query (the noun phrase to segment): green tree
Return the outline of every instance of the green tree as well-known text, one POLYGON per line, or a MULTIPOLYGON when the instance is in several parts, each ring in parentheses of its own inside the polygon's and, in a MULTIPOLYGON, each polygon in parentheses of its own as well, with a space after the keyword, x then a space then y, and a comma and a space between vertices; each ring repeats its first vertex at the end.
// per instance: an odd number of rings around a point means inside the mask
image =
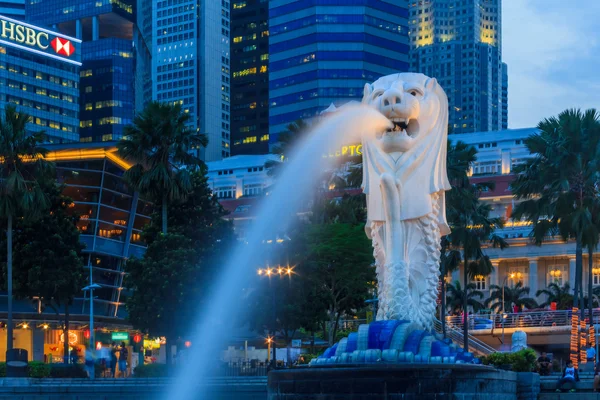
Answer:
POLYGON ((0 181, 0 217, 6 222, 7 274, 6 280, 8 295, 7 337, 7 349, 13 349, 13 322, 12 318, 13 288, 13 223, 16 218, 34 218, 40 215, 48 206, 48 200, 40 185, 40 180, 44 180, 53 173, 52 169, 53 165, 42 158, 48 151, 39 146, 45 141, 45 136, 42 132, 28 133, 25 128, 31 120, 31 116, 23 112, 17 112, 14 105, 7 105, 3 116, 0 120, 0 181))
MULTIPOLYGON (((447 148, 447 172, 452 188, 446 195, 446 204, 448 221, 450 226, 454 226, 460 224, 460 220, 452 220, 460 215, 465 188, 469 188, 470 184, 468 174, 469 170, 476 159, 476 149, 472 146, 468 145, 461 141, 453 142, 448 139, 447 148)), ((446 335, 445 315, 447 310, 446 305, 446 279, 447 275, 459 269, 462 258, 460 249, 452 249, 449 237, 445 236, 441 240, 440 269, 441 291, 441 320, 443 335, 446 335)))
POLYGON ((202 164, 200 158, 194 154, 202 147, 206 147, 208 143, 206 136, 195 132, 190 128, 191 118, 190 114, 183 112, 181 105, 173 105, 165 103, 151 102, 141 113, 136 116, 132 125, 125 127, 125 136, 117 145, 120 155, 137 163, 124 173, 124 178, 132 188, 161 205, 162 215, 162 233, 167 234, 168 204, 184 200, 192 189, 191 172, 202 164))
POLYGON ((199 298, 200 294, 199 290, 204 286, 197 258, 197 254, 192 245, 191 241, 182 235, 172 234, 158 236, 148 247, 142 259, 134 259, 129 261, 126 266, 127 275, 124 282, 125 288, 133 290, 126 300, 126 305, 128 312, 128 318, 134 327, 154 336, 164 336, 167 340, 167 364, 171 364, 171 346, 189 327, 189 323, 195 319, 198 303, 193 300, 199 298))
POLYGON ((503 295, 503 287, 496 285, 491 285, 490 287, 491 291, 490 296, 485 302, 486 307, 494 310, 497 312, 504 310, 509 310, 506 312, 512 312, 512 305, 523 305, 531 309, 539 307, 535 298, 527 297, 530 292, 530 287, 524 287, 522 282, 519 282, 512 287, 508 286, 504 286, 504 308, 502 303, 503 295))
POLYGON ((196 318, 198 310, 206 305, 208 285, 215 280, 229 248, 235 240, 232 224, 222 218, 226 213, 211 193, 203 168, 199 171, 190 173, 191 188, 185 201, 169 205, 168 216, 170 232, 165 236, 159 228, 163 213, 153 213, 152 223, 145 228, 144 238, 149 245, 142 259, 130 260, 127 264, 125 286, 133 291, 126 301, 129 317, 134 327, 154 335, 167 337, 167 358, 171 363, 171 344, 190 329, 190 325, 196 318))
POLYGON ((277 143, 273 146, 272 153, 281 156, 282 160, 289 157, 291 151, 299 140, 307 133, 311 126, 311 125, 302 119, 298 119, 288 124, 285 131, 279 134, 277 143))
POLYGON ((599 113, 593 109, 585 111, 571 109, 563 112, 556 117, 545 119, 538 124, 539 131, 525 140, 526 148, 535 156, 516 169, 517 175, 512 185, 512 191, 519 203, 513 211, 513 218, 527 220, 533 222, 532 237, 536 245, 541 245, 547 237, 559 235, 565 240, 574 239, 576 244, 576 272, 574 294, 584 316, 583 291, 582 255, 584 246, 595 247, 594 240, 586 237, 594 225, 592 213, 598 198, 598 153, 600 137, 599 113))
MULTIPOLYGON (((43 186, 50 202, 50 207, 37 220, 18 219, 14 228, 14 241, 15 247, 14 262, 17 267, 15 271, 15 295, 20 298, 39 298, 43 306, 53 309, 59 317, 64 310, 63 334, 68 338, 69 328, 69 309, 76 295, 81 294, 85 281, 81 252, 85 246, 80 242, 79 232, 76 226, 79 217, 71 212, 72 200, 61 194, 62 188, 53 183, 43 186)), ((64 349, 65 364, 68 362, 69 348, 68 340, 65 340, 64 349)))
POLYGON ((485 307, 481 301, 484 297, 483 292, 476 290, 476 285, 473 283, 469 283, 466 287, 466 292, 461 286, 461 282, 457 281, 453 284, 449 283, 447 286, 447 306, 451 311, 453 313, 459 313, 465 311, 465 305, 472 307, 475 312, 485 307))
MULTIPOLYGON (((483 188, 493 188, 492 184, 470 184, 462 188, 455 186, 456 192, 449 196, 457 196, 453 207, 447 209, 448 221, 452 232, 447 237, 451 249, 462 250, 463 258, 463 287, 468 287, 468 281, 478 275, 488 276, 494 269, 489 259, 484 253, 482 248, 484 242, 489 242, 492 247, 506 248, 507 244, 505 240, 494 233, 495 229, 503 227, 503 221, 499 218, 493 218, 489 216, 491 209, 491 205, 479 202, 479 196, 483 188)), ((464 328, 464 349, 468 352, 468 318, 465 318, 464 328)), ((467 310, 467 297, 463 296, 464 303, 463 309, 467 310)))
POLYGON ((316 224, 308 227, 306 234, 306 241, 307 251, 304 259, 300 264, 300 268, 303 272, 303 276, 314 289, 315 293, 319 295, 328 317, 329 323, 329 343, 333 344, 341 315, 351 315, 358 309, 364 306, 366 300, 370 298, 374 286, 375 274, 371 244, 366 236, 362 225, 356 225, 337 223, 335 224, 316 224))
POLYGON ((568 282, 563 285, 564 286, 560 286, 556 283, 552 283, 548 285, 546 289, 541 289, 536 292, 536 296, 547 295, 546 300, 540 304, 540 307, 546 307, 555 301, 557 304, 557 309, 561 310, 565 310, 573 308, 573 297, 569 283, 568 282))

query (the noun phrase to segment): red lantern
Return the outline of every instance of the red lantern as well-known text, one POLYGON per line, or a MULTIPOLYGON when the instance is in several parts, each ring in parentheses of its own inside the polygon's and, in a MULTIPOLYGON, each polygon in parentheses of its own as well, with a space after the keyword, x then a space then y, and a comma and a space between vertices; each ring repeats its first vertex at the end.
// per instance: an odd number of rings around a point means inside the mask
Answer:
POLYGON ((91 335, 90 332, 90 330, 85 330, 83 334, 85 339, 89 339, 91 335))
POLYGON ((139 334, 135 334, 133 338, 133 340, 136 344, 141 342, 142 338, 143 337, 139 334))
POLYGON ((186 349, 187 348, 191 347, 191 343, 192 345, 191 341, 185 341, 184 346, 185 344, 186 349))

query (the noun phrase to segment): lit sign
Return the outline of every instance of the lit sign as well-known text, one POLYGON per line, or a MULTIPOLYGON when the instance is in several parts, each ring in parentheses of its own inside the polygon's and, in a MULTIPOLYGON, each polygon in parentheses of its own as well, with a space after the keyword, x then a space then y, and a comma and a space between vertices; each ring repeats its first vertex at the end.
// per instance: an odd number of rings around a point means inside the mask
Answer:
POLYGON ((76 48, 80 45, 81 40, 73 38, 48 30, 2 16, 0 16, 0 43, 6 45, 64 61, 78 65, 82 65, 78 60, 76 48))
MULTIPOLYGON (((77 334, 71 331, 70 330, 68 335, 69 339, 69 344, 72 345, 76 344, 78 341, 78 339, 77 334)), ((60 340, 63 344, 64 342, 64 333, 62 333, 60 337, 60 340)))
POLYGON ((117 341, 121 340, 121 341, 125 340, 129 340, 129 333, 127 332, 112 332, 111 337, 111 338, 113 341, 117 341))
POLYGON ((342 146, 341 149, 334 152, 330 152, 326 154, 322 154, 324 158, 335 157, 343 157, 362 156, 362 143, 357 145, 352 145, 342 146))

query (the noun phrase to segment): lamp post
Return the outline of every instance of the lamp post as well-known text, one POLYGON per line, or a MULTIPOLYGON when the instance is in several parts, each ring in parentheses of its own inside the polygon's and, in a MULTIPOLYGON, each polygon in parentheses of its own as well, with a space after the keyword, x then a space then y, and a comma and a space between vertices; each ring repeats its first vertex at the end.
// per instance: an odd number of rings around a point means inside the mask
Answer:
POLYGON ((94 326, 94 322, 93 315, 94 317, 93 306, 93 298, 94 300, 93 293, 94 289, 98 289, 102 287, 97 284, 92 283, 82 289, 90 292, 90 297, 89 295, 90 301, 90 350, 92 358, 91 370, 90 375, 90 379, 94 379, 95 375, 95 343, 94 326))
POLYGON ((501 341, 503 346, 505 337, 504 336, 505 320, 507 316, 505 310, 505 287, 510 276, 511 280, 515 275, 516 274, 512 273, 511 274, 505 277, 502 286, 502 337, 501 341))
MULTIPOLYGON (((293 273, 293 268, 289 266, 285 267, 279 266, 275 268, 258 269, 257 273, 260 277, 265 276, 269 279, 269 284, 271 281, 271 277, 275 276, 279 276, 279 278, 283 278, 285 276, 291 277, 293 273)), ((272 363, 274 370, 277 366, 276 349, 276 329, 277 328, 273 327, 272 337, 267 340, 269 347, 272 341, 273 344, 273 358, 272 363)), ((275 324, 277 317, 275 295, 275 291, 271 287, 271 298, 272 300, 273 318, 275 324)))

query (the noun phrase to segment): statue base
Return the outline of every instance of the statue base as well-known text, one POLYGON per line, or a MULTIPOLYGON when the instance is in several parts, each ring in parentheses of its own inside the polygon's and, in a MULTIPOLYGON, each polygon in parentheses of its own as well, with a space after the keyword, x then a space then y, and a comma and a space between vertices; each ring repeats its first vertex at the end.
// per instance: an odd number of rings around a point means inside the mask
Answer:
POLYGON ((277 370, 269 372, 267 400, 323 400, 346 399, 377 400, 449 400, 459 398, 473 400, 517 400, 517 373, 497 370, 487 366, 467 364, 439 365, 425 364, 347 364, 345 365, 320 365, 283 370, 277 370))

